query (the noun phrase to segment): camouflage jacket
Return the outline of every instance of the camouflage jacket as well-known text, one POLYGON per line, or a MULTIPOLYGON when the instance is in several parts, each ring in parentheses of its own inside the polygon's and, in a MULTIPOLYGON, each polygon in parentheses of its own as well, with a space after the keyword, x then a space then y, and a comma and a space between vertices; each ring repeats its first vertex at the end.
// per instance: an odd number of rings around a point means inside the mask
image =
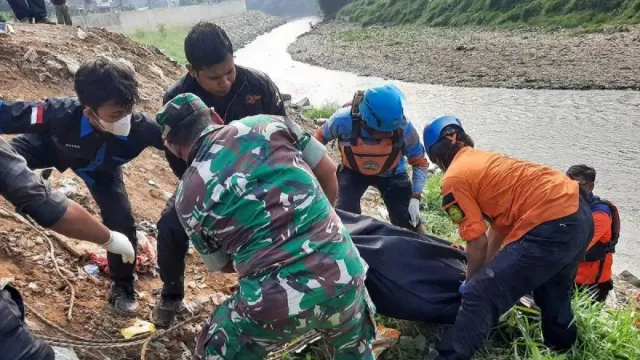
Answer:
POLYGON ((261 115, 242 119, 217 129, 210 129, 203 133, 191 164, 179 186, 176 205, 180 219, 195 247, 206 262, 213 260, 223 266, 226 259, 230 259, 240 278, 239 311, 262 320, 272 320, 290 317, 357 286, 364 286, 366 264, 361 259, 348 233, 323 192, 305 158, 314 158, 308 154, 304 155, 315 139, 297 129, 292 129, 288 120, 279 116, 261 115))

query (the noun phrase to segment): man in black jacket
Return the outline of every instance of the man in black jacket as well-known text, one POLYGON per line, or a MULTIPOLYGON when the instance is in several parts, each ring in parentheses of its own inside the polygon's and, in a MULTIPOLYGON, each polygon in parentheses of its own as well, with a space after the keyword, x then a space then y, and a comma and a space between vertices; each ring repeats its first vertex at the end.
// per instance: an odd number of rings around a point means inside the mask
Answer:
MULTIPOLYGON (((158 149, 164 149, 160 128, 155 121, 132 109, 139 98, 137 84, 132 70, 124 64, 101 58, 82 65, 76 73, 74 85, 78 98, 51 98, 43 102, 5 102, 0 105, 0 134, 23 134, 11 140, 11 145, 27 162, 28 168, 35 169, 54 167, 61 172, 70 169, 83 179, 100 209, 103 221, 108 228, 125 234, 135 250, 137 242, 134 219, 123 179, 121 166, 137 157, 146 147, 152 146, 158 149)), ((110 275, 113 282, 111 297, 111 303, 118 314, 129 316, 136 315, 133 271, 136 263, 123 263, 121 258, 108 253, 110 275)))
MULTIPOLYGON (((286 115, 284 105, 277 87, 267 75, 256 70, 235 65, 233 57, 233 47, 225 31, 217 25, 209 22, 200 22, 193 27, 185 39, 185 52, 188 63, 188 73, 169 89, 165 94, 162 102, 167 103, 179 94, 193 93, 203 100, 206 105, 213 108, 226 124, 245 117, 259 114, 286 115)), ((164 284, 160 300, 154 309, 153 316, 154 323, 160 327, 168 327, 178 310, 184 296, 184 282, 185 260, 189 240, 178 218, 174 208, 174 200, 173 196, 167 204, 158 223, 158 264, 160 268, 160 274, 164 284)), ((187 167, 184 161, 176 157, 170 152, 165 150, 168 162, 174 173, 181 179, 187 167)))
MULTIPOLYGON (((0 139, 0 168, 2 172, 0 179, 0 193, 22 213, 30 217, 40 225, 70 237, 100 244, 113 256, 122 256, 122 261, 133 262, 134 258, 133 247, 125 235, 108 229, 78 204, 66 198, 63 194, 52 190, 47 182, 28 168, 25 160, 17 154, 5 140, 0 139)), ((9 284, 0 284, 0 358, 16 360, 54 360, 54 351, 50 346, 30 333, 24 323, 24 311, 21 294, 9 284)), ((0 100, 0 107, 4 104, 0 100)))

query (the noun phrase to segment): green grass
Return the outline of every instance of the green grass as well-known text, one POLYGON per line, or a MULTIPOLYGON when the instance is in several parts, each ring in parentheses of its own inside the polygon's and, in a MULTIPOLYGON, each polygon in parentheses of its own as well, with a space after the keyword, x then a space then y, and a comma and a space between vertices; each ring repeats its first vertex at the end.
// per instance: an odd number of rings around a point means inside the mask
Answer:
POLYGON ((303 110, 302 114, 306 117, 311 119, 330 118, 339 108, 337 104, 326 104, 319 107, 314 107, 303 110))
POLYGON ((183 64, 187 63, 184 51, 184 40, 189 30, 189 27, 171 28, 169 29, 165 28, 164 24, 160 24, 155 31, 146 31, 138 28, 134 33, 129 35, 134 40, 144 44, 154 46, 160 49, 168 56, 183 64))
POLYGON ((11 18, 12 20, 12 14, 8 12, 0 12, 0 21, 4 22, 8 22, 11 18))
POLYGON ((440 238, 454 242, 462 242, 458 234, 457 227, 450 219, 445 212, 441 210, 442 204, 442 200, 440 194, 440 183, 442 179, 442 174, 436 174, 428 177, 422 197, 421 206, 422 218, 425 225, 425 230, 429 233, 440 238))
MULTIPOLYGON (((572 303, 579 332, 579 341, 568 354, 558 354, 544 346, 542 336, 539 312, 517 305, 501 317, 500 321, 485 344, 485 349, 474 356, 475 360, 633 360, 640 359, 640 314, 636 303, 629 303, 624 308, 612 309, 603 309, 601 304, 593 303, 585 293, 576 293, 572 303)), ((376 315, 376 321, 384 326, 400 330, 403 336, 415 337, 422 335, 428 340, 424 350, 420 350, 415 346, 415 342, 400 343, 384 352, 378 359, 383 360, 393 360, 402 359, 409 360, 425 358, 431 349, 436 348, 445 329, 441 326, 394 319, 376 315)), ((443 174, 437 174, 429 177, 424 191, 421 205, 422 215, 427 225, 427 231, 436 236, 453 241, 460 241, 456 227, 441 209, 440 184, 443 174)), ((284 359, 307 360, 327 360, 326 349, 316 346, 309 353, 301 355, 287 355, 284 359)))
POLYGON ((455 26, 474 25, 497 26, 513 26, 524 24, 533 26, 588 27, 601 27, 607 25, 634 24, 640 23, 640 0, 355 0, 341 10, 338 17, 365 25, 383 24, 392 25, 414 24, 432 26, 455 26))

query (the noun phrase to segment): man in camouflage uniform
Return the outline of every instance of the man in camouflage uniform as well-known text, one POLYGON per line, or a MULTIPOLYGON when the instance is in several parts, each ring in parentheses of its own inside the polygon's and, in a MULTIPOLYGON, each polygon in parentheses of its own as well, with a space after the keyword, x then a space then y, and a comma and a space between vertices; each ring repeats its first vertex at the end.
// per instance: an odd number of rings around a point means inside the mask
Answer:
POLYGON ((229 270, 230 263, 239 276, 239 288, 230 299, 218 307, 203 329, 197 344, 195 359, 261 359, 287 342, 313 329, 325 336, 333 346, 335 359, 373 359, 372 341, 376 335, 372 309, 364 284, 366 268, 345 228, 321 189, 314 175, 331 171, 335 174, 335 163, 328 158, 325 147, 287 118, 269 115, 252 116, 223 125, 210 125, 220 121, 219 116, 193 94, 183 94, 174 98, 156 115, 157 122, 162 128, 167 148, 190 165, 177 190, 176 208, 182 224, 205 264, 212 270, 229 270))

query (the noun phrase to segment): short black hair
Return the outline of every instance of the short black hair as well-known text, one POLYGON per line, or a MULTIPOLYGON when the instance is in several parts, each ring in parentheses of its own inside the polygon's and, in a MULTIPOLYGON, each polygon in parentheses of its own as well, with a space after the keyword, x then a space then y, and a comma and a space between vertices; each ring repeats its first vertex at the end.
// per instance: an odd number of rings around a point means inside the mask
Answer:
POLYGON ((456 135, 455 142, 453 142, 447 138, 443 138, 436 142, 431 148, 428 154, 429 158, 435 163, 443 166, 445 171, 449 167, 458 151, 465 146, 474 147, 474 142, 472 138, 457 126, 451 125, 444 128, 442 132, 447 132, 447 130, 452 130, 448 132, 456 135), (456 128, 454 133, 454 128, 456 128))
POLYGON ((222 63, 228 56, 233 56, 233 46, 225 30, 216 24, 209 22, 197 22, 189 32, 185 39, 184 46, 184 50, 187 60, 196 72, 205 68, 222 63))
POLYGON ((192 145, 197 140, 199 136, 205 128, 213 123, 212 120, 211 113, 212 109, 208 108, 198 110, 172 127, 167 136, 166 141, 172 144, 184 146, 192 145))
POLYGON ((74 88, 80 102, 84 105, 94 110, 109 102, 113 102, 117 105, 129 108, 140 100, 137 81, 135 80, 134 71, 122 62, 115 61, 102 57, 85 63, 80 66, 75 75, 74 88))
POLYGON ((596 171, 595 169, 584 164, 580 164, 578 165, 574 165, 570 167, 567 171, 566 175, 573 179, 580 177, 589 182, 595 182, 596 176, 596 171))

